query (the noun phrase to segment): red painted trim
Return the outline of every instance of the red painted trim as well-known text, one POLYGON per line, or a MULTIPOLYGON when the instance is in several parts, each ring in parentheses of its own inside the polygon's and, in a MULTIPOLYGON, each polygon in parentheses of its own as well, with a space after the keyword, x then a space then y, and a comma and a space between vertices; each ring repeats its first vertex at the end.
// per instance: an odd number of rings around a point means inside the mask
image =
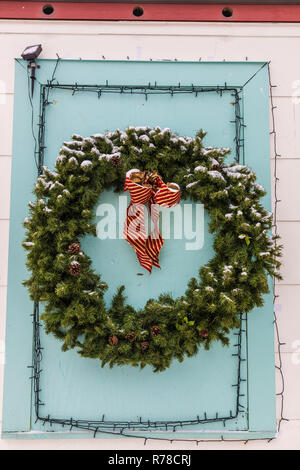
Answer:
POLYGON ((0 1, 0 19, 21 19, 54 20, 115 20, 150 21, 186 21, 247 22, 300 22, 300 5, 290 5, 284 4, 280 5, 260 4, 256 5, 234 4, 232 5, 224 4, 145 4, 134 3, 129 4, 119 3, 79 3, 55 2, 47 1, 43 2, 0 1), (54 12, 50 15, 43 14, 43 5, 50 4, 54 7, 54 12), (133 8, 138 5, 142 7, 144 11, 143 16, 137 17, 133 15, 133 8), (228 6, 232 8, 233 12, 233 16, 228 18, 224 17, 222 13, 223 8, 228 6))

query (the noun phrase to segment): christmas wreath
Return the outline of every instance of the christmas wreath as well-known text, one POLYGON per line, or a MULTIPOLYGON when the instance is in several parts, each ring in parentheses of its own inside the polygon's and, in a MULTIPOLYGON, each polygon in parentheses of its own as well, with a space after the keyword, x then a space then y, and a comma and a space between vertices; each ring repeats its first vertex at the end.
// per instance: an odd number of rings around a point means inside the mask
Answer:
POLYGON ((239 327, 240 315, 263 305, 263 294, 268 292, 268 274, 280 278, 278 271, 281 246, 277 245, 275 236, 270 235, 272 216, 259 202, 265 194, 264 188, 257 183, 255 174, 248 166, 224 163, 231 150, 204 147, 203 140, 205 134, 201 129, 194 138, 179 137, 167 129, 144 127, 130 127, 125 131, 118 130, 85 138, 74 134, 71 142, 65 142, 56 161, 55 172, 43 166, 43 174, 39 176, 35 188, 36 201, 29 203, 30 215, 24 222, 27 232, 23 245, 28 251, 27 264, 32 276, 23 283, 28 287, 32 301, 44 303, 43 321, 47 333, 52 333, 63 342, 63 350, 75 348, 81 356, 100 359, 103 365, 153 366, 154 371, 162 371, 169 367, 173 358, 183 361, 184 357, 195 355, 200 345, 208 349, 214 341, 220 341, 225 345, 229 344, 228 334, 232 328, 239 327), (214 235, 214 257, 199 269, 199 278, 192 278, 188 283, 185 295, 176 299, 165 293, 157 299, 149 299, 140 311, 127 304, 123 286, 118 289, 109 307, 105 305, 103 295, 108 286, 91 267, 91 260, 81 249, 79 240, 87 234, 97 235, 93 218, 93 209, 103 189, 113 188, 118 192, 123 191, 125 176, 130 169, 139 169, 160 175, 163 181, 172 181, 181 188, 181 197, 202 202, 210 216, 210 230, 214 235))

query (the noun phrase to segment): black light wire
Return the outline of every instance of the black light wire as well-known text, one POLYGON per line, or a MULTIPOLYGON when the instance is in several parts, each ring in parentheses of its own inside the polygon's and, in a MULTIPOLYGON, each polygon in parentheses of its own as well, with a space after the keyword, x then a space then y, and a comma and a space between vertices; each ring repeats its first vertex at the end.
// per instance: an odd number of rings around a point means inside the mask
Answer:
MULTIPOLYGON (((279 181, 278 172, 278 159, 282 157, 278 152, 277 136, 275 114, 276 107, 274 104, 273 89, 277 86, 272 84, 271 75, 270 62, 268 62, 268 72, 270 95, 271 117, 271 129, 270 134, 273 138, 274 160, 274 172, 273 176, 274 182, 274 200, 273 223, 273 232, 276 237, 278 234, 278 224, 277 219, 278 209, 278 205, 281 201, 278 197, 278 185, 279 181)), ((284 412, 285 380, 283 368, 282 353, 281 349, 286 343, 281 342, 277 315, 276 310, 276 302, 279 297, 277 290, 277 284, 274 277, 273 279, 274 309, 274 325, 277 343, 278 365, 276 364, 276 369, 279 373, 281 381, 281 390, 277 394, 280 398, 280 413, 278 425, 278 432, 280 432, 282 421, 290 421, 284 417, 284 412)), ((275 240, 275 245, 278 246, 277 239, 275 240)))
MULTIPOLYGON (((218 422, 222 422, 225 427, 227 421, 236 419, 240 412, 248 413, 247 408, 241 404, 241 400, 245 395, 241 393, 241 383, 247 381, 241 377, 242 362, 246 361, 242 354, 242 338, 246 330, 242 323, 248 321, 241 315, 241 326, 239 332, 235 334, 237 338, 237 353, 232 355, 238 358, 237 377, 237 383, 232 385, 236 388, 236 408, 235 412, 230 411, 230 416, 221 417, 218 412, 210 419, 205 412, 204 417, 187 420, 178 420, 156 421, 144 420, 140 417, 138 421, 107 421, 103 413, 101 421, 80 420, 72 418, 60 419, 40 415, 40 407, 44 406, 40 396, 42 390, 40 385, 42 354, 43 349, 41 345, 40 332, 41 325, 39 317, 39 303, 35 301, 33 315, 33 332, 34 336, 33 347, 32 375, 35 413, 37 422, 47 423, 51 425, 57 424, 71 429, 75 428, 93 432, 94 438, 99 433, 104 434, 143 439, 145 444, 149 440, 162 440, 172 443, 176 441, 183 442, 195 442, 198 446, 199 442, 242 442, 246 444, 249 440, 243 439, 224 439, 223 435, 218 439, 172 439, 161 437, 153 437, 131 434, 130 431, 171 431, 176 432, 185 426, 218 422)), ((73 95, 78 92, 95 92, 99 99, 103 93, 144 94, 146 101, 151 94, 169 94, 173 96, 178 93, 192 93, 197 97, 199 93, 214 92, 220 95, 229 91, 235 99, 235 120, 230 122, 235 123, 236 161, 240 163, 241 155, 244 162, 244 130, 245 124, 241 104, 243 87, 228 87, 226 83, 222 86, 212 87, 183 86, 179 84, 175 86, 158 86, 157 83, 139 86, 111 85, 107 82, 103 85, 59 84, 55 77, 56 71, 60 58, 57 54, 57 58, 51 79, 46 85, 40 84, 40 105, 39 128, 39 151, 38 174, 42 174, 42 167, 44 159, 45 139, 45 118, 47 105, 53 104, 49 101, 49 94, 52 89, 71 90, 73 95)), ((280 350, 281 344, 279 338, 279 332, 276 314, 274 309, 275 326, 277 333, 280 364, 279 368, 284 384, 284 380, 280 350)), ((271 108, 274 119, 274 111, 272 89, 269 63, 265 63, 251 78, 253 78, 264 66, 268 65, 269 71, 271 108)), ((282 402, 281 413, 278 430, 282 421, 286 419, 283 416, 283 407, 284 387, 280 394, 282 402)), ((274 222, 276 226, 275 233, 277 233, 277 221, 275 212, 274 222)), ((276 142, 275 118, 273 132, 276 142)), ((278 180, 275 166, 275 185, 278 180)), ((250 439, 252 440, 266 440, 265 439, 250 439)), ((249 79, 244 85, 248 85, 249 79)), ((33 106, 31 101, 31 107, 33 112, 33 106)), ((278 297, 274 295, 274 301, 278 297)), ((276 204, 280 201, 276 199, 276 204)))

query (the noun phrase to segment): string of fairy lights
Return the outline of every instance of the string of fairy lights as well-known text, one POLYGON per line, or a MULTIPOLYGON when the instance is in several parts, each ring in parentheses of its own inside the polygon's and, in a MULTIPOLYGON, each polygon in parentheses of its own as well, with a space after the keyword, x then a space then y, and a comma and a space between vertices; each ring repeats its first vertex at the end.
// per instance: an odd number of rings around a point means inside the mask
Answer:
MULTIPOLYGON (((175 433, 187 427, 191 429, 195 425, 219 422, 226 428, 226 423, 237 419, 241 413, 247 414, 248 410, 246 395, 243 391, 243 383, 246 383, 246 374, 243 367, 247 360, 242 345, 245 340, 247 317, 241 314, 241 328, 233 334, 238 338, 235 345, 236 351, 232 354, 236 361, 236 382, 231 386, 235 388, 235 407, 225 416, 217 412, 211 417, 205 412, 191 419, 153 421, 141 417, 134 421, 117 421, 107 420, 104 412, 101 418, 93 421, 77 419, 72 417, 60 419, 50 416, 43 416, 42 411, 43 406, 41 382, 42 372, 43 348, 41 342, 40 330, 43 326, 40 322, 39 302, 35 302, 33 312, 33 346, 32 375, 36 421, 51 427, 57 425, 65 428, 82 430, 92 432, 95 438, 99 432, 104 435, 112 435, 144 439, 145 444, 149 439, 164 440, 171 442, 180 441, 195 442, 197 445, 205 439, 187 439, 167 438, 160 435, 170 431, 175 433)), ((100 99, 104 94, 143 95, 147 101, 151 95, 163 95, 167 94, 173 97, 179 94, 193 94, 195 98, 204 93, 215 93, 221 96, 225 93, 229 93, 234 99, 234 119, 230 122, 234 125, 235 159, 238 163, 244 163, 245 156, 244 147, 244 130, 246 126, 243 114, 242 95, 244 87, 250 82, 263 67, 268 66, 272 124, 271 134, 274 140, 274 151, 275 167, 274 174, 275 196, 274 223, 274 233, 278 234, 277 217, 277 206, 280 201, 277 196, 278 177, 277 172, 277 160, 280 156, 277 152, 277 133, 276 133, 273 97, 273 86, 271 82, 270 63, 266 63, 242 86, 229 86, 225 84, 217 86, 198 86, 193 84, 188 86, 179 83, 175 86, 161 86, 156 83, 139 85, 112 85, 107 82, 97 85, 89 85, 74 83, 69 84, 59 83, 55 76, 58 65, 61 59, 58 55, 51 78, 46 84, 40 83, 40 100, 38 122, 38 138, 34 134, 34 107, 30 93, 29 76, 28 72, 28 91, 31 109, 32 130, 34 141, 34 156, 39 176, 42 172, 44 162, 46 119, 47 109, 52 103, 50 99, 52 90, 64 90, 73 96, 77 93, 94 93, 96 98, 100 99)), ((278 429, 284 419, 284 378, 281 354, 281 345, 277 316, 274 308, 274 321, 277 338, 279 365, 275 366, 279 370, 282 382, 282 389, 279 393, 281 404, 278 429)), ((240 439, 228 439, 221 435, 220 439, 214 439, 209 442, 222 441, 229 441, 236 442, 240 439)), ((274 304, 278 297, 274 280, 274 304)), ((246 439, 241 441, 247 443, 246 439)))
MULTIPOLYGON (((270 62, 268 62, 268 72, 270 95, 271 117, 271 129, 270 134, 273 140, 274 164, 273 182, 274 188, 274 199, 273 222, 273 231, 276 236, 278 235, 278 222, 277 224, 278 205, 281 201, 278 196, 278 185, 279 181, 278 172, 278 160, 281 156, 278 152, 277 136, 275 116, 275 110, 278 108, 274 104, 273 88, 277 87, 272 84, 270 62)), ((274 314, 274 324, 277 343, 277 349, 278 361, 275 367, 279 373, 281 382, 281 389, 277 394, 280 400, 280 412, 278 424, 278 432, 280 432, 282 421, 290 421, 284 417, 284 402, 285 382, 282 357, 282 346, 286 345, 281 341, 279 329, 278 319, 275 306, 279 297, 276 281, 274 277, 273 282, 273 292, 274 314)), ((277 245, 277 240, 274 241, 277 245)))

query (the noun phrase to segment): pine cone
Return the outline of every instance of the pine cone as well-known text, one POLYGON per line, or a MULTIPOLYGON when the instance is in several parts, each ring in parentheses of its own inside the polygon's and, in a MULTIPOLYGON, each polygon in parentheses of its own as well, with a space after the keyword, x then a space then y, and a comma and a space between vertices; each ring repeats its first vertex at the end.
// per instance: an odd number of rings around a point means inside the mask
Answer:
POLYGON ((109 344, 112 345, 117 345, 118 343, 118 338, 114 335, 112 336, 110 336, 108 340, 109 344))
POLYGON ((132 332, 125 336, 125 337, 130 343, 134 341, 135 339, 135 334, 136 333, 132 332))
POLYGON ((120 161, 120 156, 113 156, 110 160, 113 166, 117 167, 118 165, 119 167, 120 161))
POLYGON ((148 350, 149 346, 149 342, 147 341, 145 341, 141 343, 141 350, 144 351, 148 350))
POLYGON ((207 338, 209 334, 209 333, 208 329, 204 329, 200 331, 199 330, 199 335, 203 338, 207 338))
POLYGON ((76 276, 80 274, 81 270, 81 266, 78 262, 74 261, 70 264, 69 269, 69 271, 72 276, 76 276))
POLYGON ((157 326, 153 326, 151 330, 153 336, 155 337, 159 335, 161 333, 161 329, 157 326))
POLYGON ((215 163, 214 165, 213 163, 212 169, 215 171, 219 171, 220 167, 219 163, 215 163))
POLYGON ((80 251, 80 245, 77 243, 72 243, 68 248, 68 252, 73 255, 75 255, 79 253, 80 251))

